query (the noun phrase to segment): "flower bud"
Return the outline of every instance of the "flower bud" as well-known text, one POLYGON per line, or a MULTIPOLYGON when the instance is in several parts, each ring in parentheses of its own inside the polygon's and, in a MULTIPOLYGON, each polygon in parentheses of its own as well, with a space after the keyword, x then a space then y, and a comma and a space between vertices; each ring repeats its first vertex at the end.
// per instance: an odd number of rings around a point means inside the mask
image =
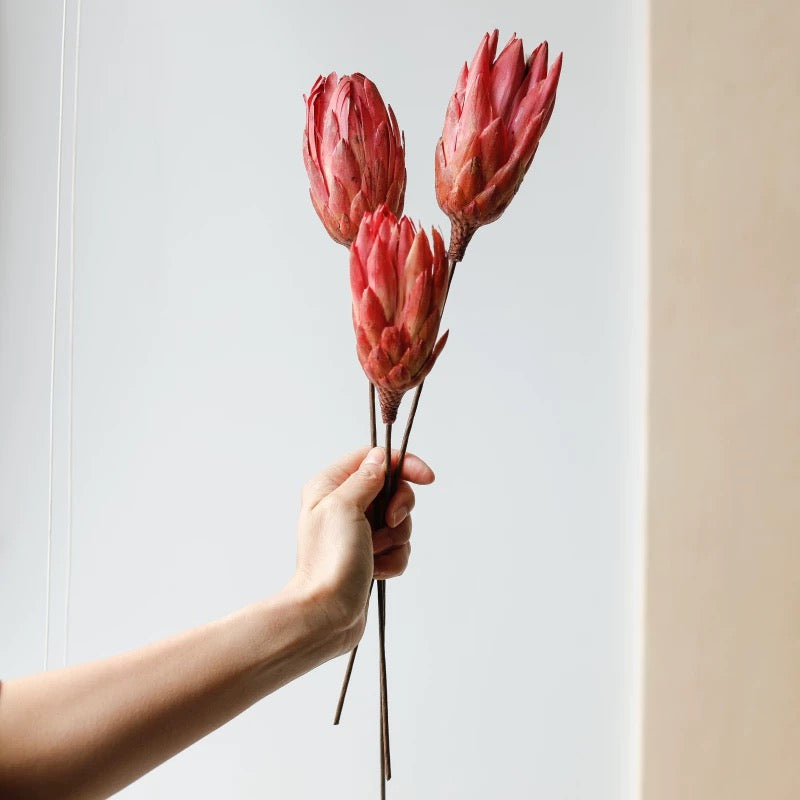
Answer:
POLYGON ((447 339, 447 332, 436 342, 448 285, 448 266, 443 240, 438 231, 432 230, 433 249, 424 230, 418 230, 407 217, 398 218, 385 206, 381 206, 373 213, 365 214, 357 237, 350 249, 350 276, 353 304, 353 319, 359 360, 370 381, 375 385, 379 397, 384 423, 394 422, 403 394, 420 383, 431 370, 447 339))
POLYGON ((499 34, 496 29, 490 34, 485 34, 471 65, 464 64, 448 106, 442 136, 437 144, 435 160, 436 193, 439 206, 451 218, 452 228, 449 257, 459 262, 471 237, 477 228, 498 219, 514 197, 530 165, 553 110, 562 61, 560 54, 548 69, 548 47, 545 41, 525 61, 522 40, 513 35, 499 56, 494 59, 499 34))
POLYGON ((337 242, 349 246, 356 236, 363 215, 383 203, 395 214, 402 213, 406 182, 404 139, 391 107, 386 107, 376 86, 361 73, 339 77, 332 73, 325 77, 320 76, 314 84, 306 101, 306 123, 303 140, 303 156, 310 182, 310 196, 315 209, 329 234, 337 242))

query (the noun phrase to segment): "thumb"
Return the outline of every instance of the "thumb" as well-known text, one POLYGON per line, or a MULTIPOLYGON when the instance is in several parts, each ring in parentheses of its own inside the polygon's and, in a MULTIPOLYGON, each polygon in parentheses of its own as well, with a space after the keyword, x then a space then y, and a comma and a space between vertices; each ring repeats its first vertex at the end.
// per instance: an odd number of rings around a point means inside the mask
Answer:
POLYGON ((351 474, 333 493, 345 502, 358 507, 360 511, 364 512, 383 487, 385 474, 385 456, 383 448, 375 447, 368 453, 356 471, 351 474))

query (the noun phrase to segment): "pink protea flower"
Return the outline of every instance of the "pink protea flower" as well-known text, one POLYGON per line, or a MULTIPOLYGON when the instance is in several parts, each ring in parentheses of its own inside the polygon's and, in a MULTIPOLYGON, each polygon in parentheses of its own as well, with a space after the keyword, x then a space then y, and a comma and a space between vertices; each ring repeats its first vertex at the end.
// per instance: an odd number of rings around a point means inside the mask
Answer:
POLYGON ((451 218, 452 232, 449 257, 457 262, 461 260, 468 242, 477 228, 498 219, 514 197, 530 165, 553 110, 562 61, 561 53, 548 69, 548 47, 545 41, 525 61, 522 40, 513 35, 495 61, 498 33, 496 29, 490 34, 485 34, 471 65, 464 64, 447 110, 442 136, 437 145, 435 161, 436 193, 440 207, 451 218))
POLYGON ((365 213, 357 238, 350 248, 350 278, 353 302, 353 318, 359 360, 370 381, 375 385, 379 397, 384 423, 394 422, 403 394, 420 383, 431 370, 447 339, 447 332, 436 342, 448 285, 448 266, 443 240, 438 231, 432 230, 433 250, 424 230, 418 230, 407 217, 398 218, 383 204, 373 214, 365 213))
POLYGON ((362 74, 338 77, 335 72, 326 77, 320 76, 314 84, 306 101, 306 123, 303 140, 303 155, 310 182, 310 193, 313 205, 326 229, 334 240, 347 246, 355 239, 363 214, 384 202, 395 215, 402 213, 406 182, 404 139, 391 107, 386 107, 376 86, 362 74))

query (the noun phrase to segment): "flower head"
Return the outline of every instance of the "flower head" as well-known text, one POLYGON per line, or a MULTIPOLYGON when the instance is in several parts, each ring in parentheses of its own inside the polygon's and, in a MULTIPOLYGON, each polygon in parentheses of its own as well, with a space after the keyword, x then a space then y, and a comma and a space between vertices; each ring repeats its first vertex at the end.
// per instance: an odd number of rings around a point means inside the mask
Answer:
POLYGON ((525 61, 522 40, 513 35, 495 60, 499 32, 495 29, 491 34, 485 34, 471 65, 464 64, 447 110, 442 136, 437 145, 435 161, 437 199, 442 210, 450 217, 453 227, 449 257, 458 262, 476 228, 498 219, 515 195, 530 165, 553 110, 562 61, 561 55, 548 67, 548 47, 545 41, 525 61))
POLYGON ((394 422, 403 394, 421 382, 431 370, 446 341, 447 332, 436 342, 447 290, 448 268, 443 240, 437 230, 432 230, 433 249, 424 230, 418 230, 407 217, 398 218, 385 206, 381 206, 373 213, 365 214, 357 237, 350 249, 350 275, 353 303, 353 318, 359 361, 378 393, 384 422, 394 422))
POLYGON ((306 123, 303 140, 303 155, 310 182, 310 193, 313 205, 326 229, 334 240, 348 247, 355 238, 363 215, 384 202, 395 215, 402 212, 406 182, 404 140, 391 107, 386 107, 376 86, 362 74, 338 77, 335 72, 326 77, 320 76, 314 84, 306 101, 306 123))

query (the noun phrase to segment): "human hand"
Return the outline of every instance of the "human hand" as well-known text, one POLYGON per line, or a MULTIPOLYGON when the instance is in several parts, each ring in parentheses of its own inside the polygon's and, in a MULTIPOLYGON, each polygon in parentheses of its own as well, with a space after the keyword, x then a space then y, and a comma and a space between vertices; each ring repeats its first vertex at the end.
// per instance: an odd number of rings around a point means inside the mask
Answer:
MULTIPOLYGON (((308 482, 303 489, 298 541, 297 570, 289 586, 308 601, 319 617, 319 622, 336 636, 336 649, 345 653, 361 639, 366 619, 366 607, 371 580, 390 578, 401 574, 406 568, 410 552, 411 518, 415 497, 409 482, 428 485, 435 479, 432 470, 418 457, 408 453, 404 461, 402 477, 374 534, 366 515, 372 502, 383 489, 385 452, 382 448, 363 448, 346 456, 308 482)), ((392 451, 393 465, 397 463, 398 451, 392 451)))

